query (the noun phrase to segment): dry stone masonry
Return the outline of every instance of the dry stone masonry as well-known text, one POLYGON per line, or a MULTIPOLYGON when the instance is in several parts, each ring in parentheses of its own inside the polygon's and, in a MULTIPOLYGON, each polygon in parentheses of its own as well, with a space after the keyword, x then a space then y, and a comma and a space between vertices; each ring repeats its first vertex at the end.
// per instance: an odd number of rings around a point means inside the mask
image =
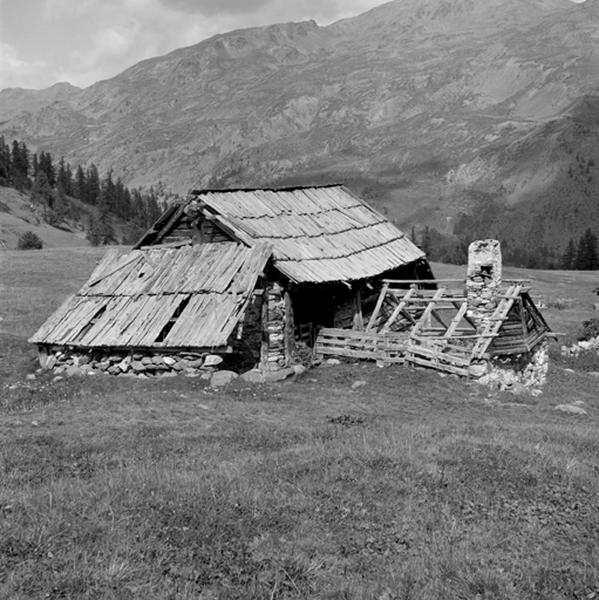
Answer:
POLYGON ((469 247, 468 254, 468 262, 466 286, 468 307, 467 314, 476 324, 480 330, 486 321, 491 317, 496 309, 502 282, 502 260, 500 244, 497 240, 488 239, 473 242, 469 247))
POLYGON ((549 365, 548 350, 548 342, 543 342, 530 353, 519 354, 512 356, 497 357, 484 364, 478 375, 478 382, 501 391, 509 391, 518 392, 525 388, 533 388, 542 386, 546 380, 549 365))
POLYGON ((214 373, 223 362, 223 358, 217 355, 188 353, 166 354, 125 353, 119 352, 104 353, 96 351, 90 352, 77 351, 73 353, 67 349, 55 349, 48 353, 41 360, 42 367, 57 374, 76 375, 92 375, 98 373, 102 373, 115 376, 120 375, 125 375, 149 377, 172 376, 181 374, 192 377, 197 377, 207 373, 214 373))

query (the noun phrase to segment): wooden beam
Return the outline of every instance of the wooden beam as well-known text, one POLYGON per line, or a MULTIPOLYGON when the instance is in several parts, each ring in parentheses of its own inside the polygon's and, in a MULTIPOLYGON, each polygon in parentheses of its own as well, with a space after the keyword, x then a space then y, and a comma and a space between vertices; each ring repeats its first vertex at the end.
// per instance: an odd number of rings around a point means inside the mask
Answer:
POLYGON ((415 287, 410 287, 406 292, 402 299, 395 308, 392 314, 387 320, 381 329, 381 333, 387 332, 392 324, 397 318, 401 311, 404 309, 408 302, 414 294, 417 291, 415 287))
POLYGON ((374 309, 367 326, 365 331, 370 331, 374 326, 377 320, 389 287, 389 283, 384 283, 383 287, 382 287, 374 309))
POLYGON ((362 313, 361 296, 361 291, 359 286, 355 286, 353 290, 353 329, 360 331, 364 330, 364 322, 362 313))
POLYGON ((134 263, 139 260, 143 256, 141 254, 137 254, 131 258, 112 270, 107 273, 103 274, 102 276, 87 284, 87 287, 91 287, 102 281, 108 277, 116 273, 125 267, 130 265, 134 263))

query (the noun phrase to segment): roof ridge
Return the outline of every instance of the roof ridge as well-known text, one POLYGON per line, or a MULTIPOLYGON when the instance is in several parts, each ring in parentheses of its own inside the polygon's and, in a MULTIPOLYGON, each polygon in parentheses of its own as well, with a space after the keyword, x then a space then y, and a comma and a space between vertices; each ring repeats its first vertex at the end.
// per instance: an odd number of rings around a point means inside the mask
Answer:
POLYGON ((192 196, 210 193, 227 193, 244 192, 267 191, 277 192, 286 191, 292 191, 308 189, 324 189, 336 187, 345 187, 344 183, 330 183, 332 184, 316 185, 307 185, 285 186, 255 187, 223 188, 191 189, 188 194, 192 196))

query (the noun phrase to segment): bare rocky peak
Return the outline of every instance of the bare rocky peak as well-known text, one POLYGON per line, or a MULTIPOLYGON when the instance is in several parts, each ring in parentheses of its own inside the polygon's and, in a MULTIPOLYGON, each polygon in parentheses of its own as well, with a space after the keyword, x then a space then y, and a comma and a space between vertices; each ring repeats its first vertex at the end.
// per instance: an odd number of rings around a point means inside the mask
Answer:
POLYGON ((7 88, 0 91, 0 121, 4 121, 9 119, 21 112, 33 112, 58 101, 69 101, 75 98, 79 93, 81 89, 66 82, 59 82, 47 88, 39 90, 34 89, 14 88, 7 88))

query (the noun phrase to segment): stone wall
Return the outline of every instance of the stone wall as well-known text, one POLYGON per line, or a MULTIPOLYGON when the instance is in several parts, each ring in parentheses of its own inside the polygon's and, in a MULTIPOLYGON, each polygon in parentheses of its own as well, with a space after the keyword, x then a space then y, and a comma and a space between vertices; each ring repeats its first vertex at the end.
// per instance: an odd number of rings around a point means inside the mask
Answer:
POLYGON ((502 260, 500 246, 498 240, 478 240, 470 244, 468 252, 468 261, 466 287, 468 308, 467 314, 476 324, 480 330, 487 320, 491 317, 497 306, 502 280, 502 260))
POLYGON ((40 354, 40 362, 42 367, 57 374, 76 375, 90 375, 101 373, 115 376, 126 375, 148 377, 173 376, 179 374, 195 377, 214 372, 223 363, 223 359, 220 355, 190 353, 184 352, 177 353, 127 352, 90 351, 74 350, 66 348, 55 348, 48 350, 43 350, 40 354))
POLYGON ((272 370, 284 367, 289 364, 288 332, 287 321, 293 317, 288 314, 291 309, 284 288, 277 282, 270 282, 265 293, 265 303, 262 310, 262 320, 264 328, 262 350, 262 367, 267 370, 272 370))

